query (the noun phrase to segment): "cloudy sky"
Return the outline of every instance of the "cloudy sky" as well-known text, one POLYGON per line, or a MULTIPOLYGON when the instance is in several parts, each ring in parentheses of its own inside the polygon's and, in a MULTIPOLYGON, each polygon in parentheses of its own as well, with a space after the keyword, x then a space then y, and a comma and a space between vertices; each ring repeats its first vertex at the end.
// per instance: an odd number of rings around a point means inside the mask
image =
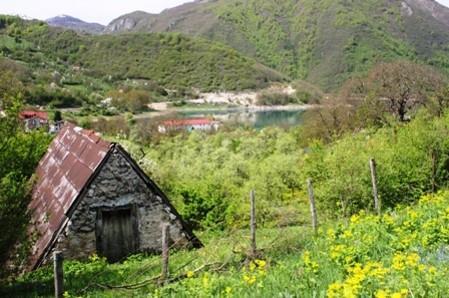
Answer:
MULTIPOLYGON (((167 8, 176 6, 190 1, 186 0, 98 0, 0 0, 3 2, 0 8, 0 14, 11 14, 25 16, 44 20, 51 17, 63 14, 74 16, 89 22, 97 22, 103 24, 107 24, 115 18, 126 13, 137 10, 141 10, 154 13, 158 13, 167 8)), ((439 0, 437 1, 449 7, 449 0, 439 0)))

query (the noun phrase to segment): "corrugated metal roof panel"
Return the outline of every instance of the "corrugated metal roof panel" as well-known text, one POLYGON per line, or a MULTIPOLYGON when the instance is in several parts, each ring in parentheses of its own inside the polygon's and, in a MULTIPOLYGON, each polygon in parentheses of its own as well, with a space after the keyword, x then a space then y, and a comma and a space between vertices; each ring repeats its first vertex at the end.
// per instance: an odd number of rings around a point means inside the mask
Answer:
POLYGON ((45 252, 47 248, 51 243, 53 237, 58 230, 67 219, 66 214, 110 149, 111 143, 104 141, 92 131, 83 130, 71 124, 67 124, 53 141, 46 154, 40 162, 37 170, 38 180, 33 191, 32 200, 29 206, 32 212, 33 231, 37 232, 38 236, 33 249, 30 265, 34 267, 45 252))

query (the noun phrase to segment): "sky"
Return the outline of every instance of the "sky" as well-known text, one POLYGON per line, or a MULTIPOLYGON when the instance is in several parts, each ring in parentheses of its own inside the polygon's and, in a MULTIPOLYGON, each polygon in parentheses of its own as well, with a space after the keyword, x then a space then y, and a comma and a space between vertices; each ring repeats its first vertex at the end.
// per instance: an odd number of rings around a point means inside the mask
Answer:
MULTIPOLYGON (((30 17, 44 20, 51 17, 64 14, 79 18, 88 22, 97 22, 106 25, 115 18, 127 13, 140 10, 152 13, 159 13, 164 9, 176 6, 189 1, 190 0, 0 0, 3 2, 0 8, 0 14, 10 14, 30 17)), ((436 0, 445 6, 449 7, 449 0, 436 0)))
POLYGON ((164 9, 177 6, 183 3, 190 2, 189 0, 0 0, 2 2, 0 6, 0 14, 8 14, 24 16, 44 20, 59 15, 69 15, 83 20, 89 22, 95 22, 106 25, 114 19, 124 14, 138 10, 145 11, 151 13, 159 13, 164 9))

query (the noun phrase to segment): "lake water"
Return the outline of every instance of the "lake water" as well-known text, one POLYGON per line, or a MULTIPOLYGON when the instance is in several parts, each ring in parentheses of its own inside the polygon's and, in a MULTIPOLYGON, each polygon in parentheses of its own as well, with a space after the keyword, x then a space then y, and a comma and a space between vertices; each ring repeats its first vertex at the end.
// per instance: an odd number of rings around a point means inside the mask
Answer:
POLYGON ((186 118, 207 117, 211 117, 224 123, 247 125, 259 129, 270 126, 290 127, 302 124, 305 109, 285 110, 264 110, 264 111, 240 109, 212 110, 181 111, 176 114, 176 118, 186 118))

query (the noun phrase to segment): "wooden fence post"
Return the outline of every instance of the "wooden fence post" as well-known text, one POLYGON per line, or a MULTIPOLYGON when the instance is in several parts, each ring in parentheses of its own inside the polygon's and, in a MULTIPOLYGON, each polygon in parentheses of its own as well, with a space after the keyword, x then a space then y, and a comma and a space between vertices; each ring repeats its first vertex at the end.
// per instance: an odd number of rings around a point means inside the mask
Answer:
POLYGON ((376 167, 376 163, 374 159, 370 159, 370 164, 371 176, 373 193, 374 201, 374 207, 378 215, 381 215, 380 204, 378 197, 377 182, 377 176, 376 167))
POLYGON ((308 192, 309 196, 310 208, 312 220, 312 226, 314 233, 317 233, 318 224, 316 207, 315 203, 315 199, 312 181, 311 179, 307 179, 308 192))
POLYGON ((62 252, 58 251, 55 251, 53 255, 54 265, 54 282, 55 298, 62 298, 63 296, 64 291, 63 286, 63 257, 62 252))
POLYGON ((250 220, 251 240, 251 257, 255 257, 257 252, 256 241, 256 216, 255 195, 255 190, 251 190, 250 195, 250 220))
POLYGON ((166 282, 167 279, 169 275, 169 244, 170 232, 170 228, 169 224, 164 224, 162 227, 162 269, 161 278, 162 282, 166 282))

